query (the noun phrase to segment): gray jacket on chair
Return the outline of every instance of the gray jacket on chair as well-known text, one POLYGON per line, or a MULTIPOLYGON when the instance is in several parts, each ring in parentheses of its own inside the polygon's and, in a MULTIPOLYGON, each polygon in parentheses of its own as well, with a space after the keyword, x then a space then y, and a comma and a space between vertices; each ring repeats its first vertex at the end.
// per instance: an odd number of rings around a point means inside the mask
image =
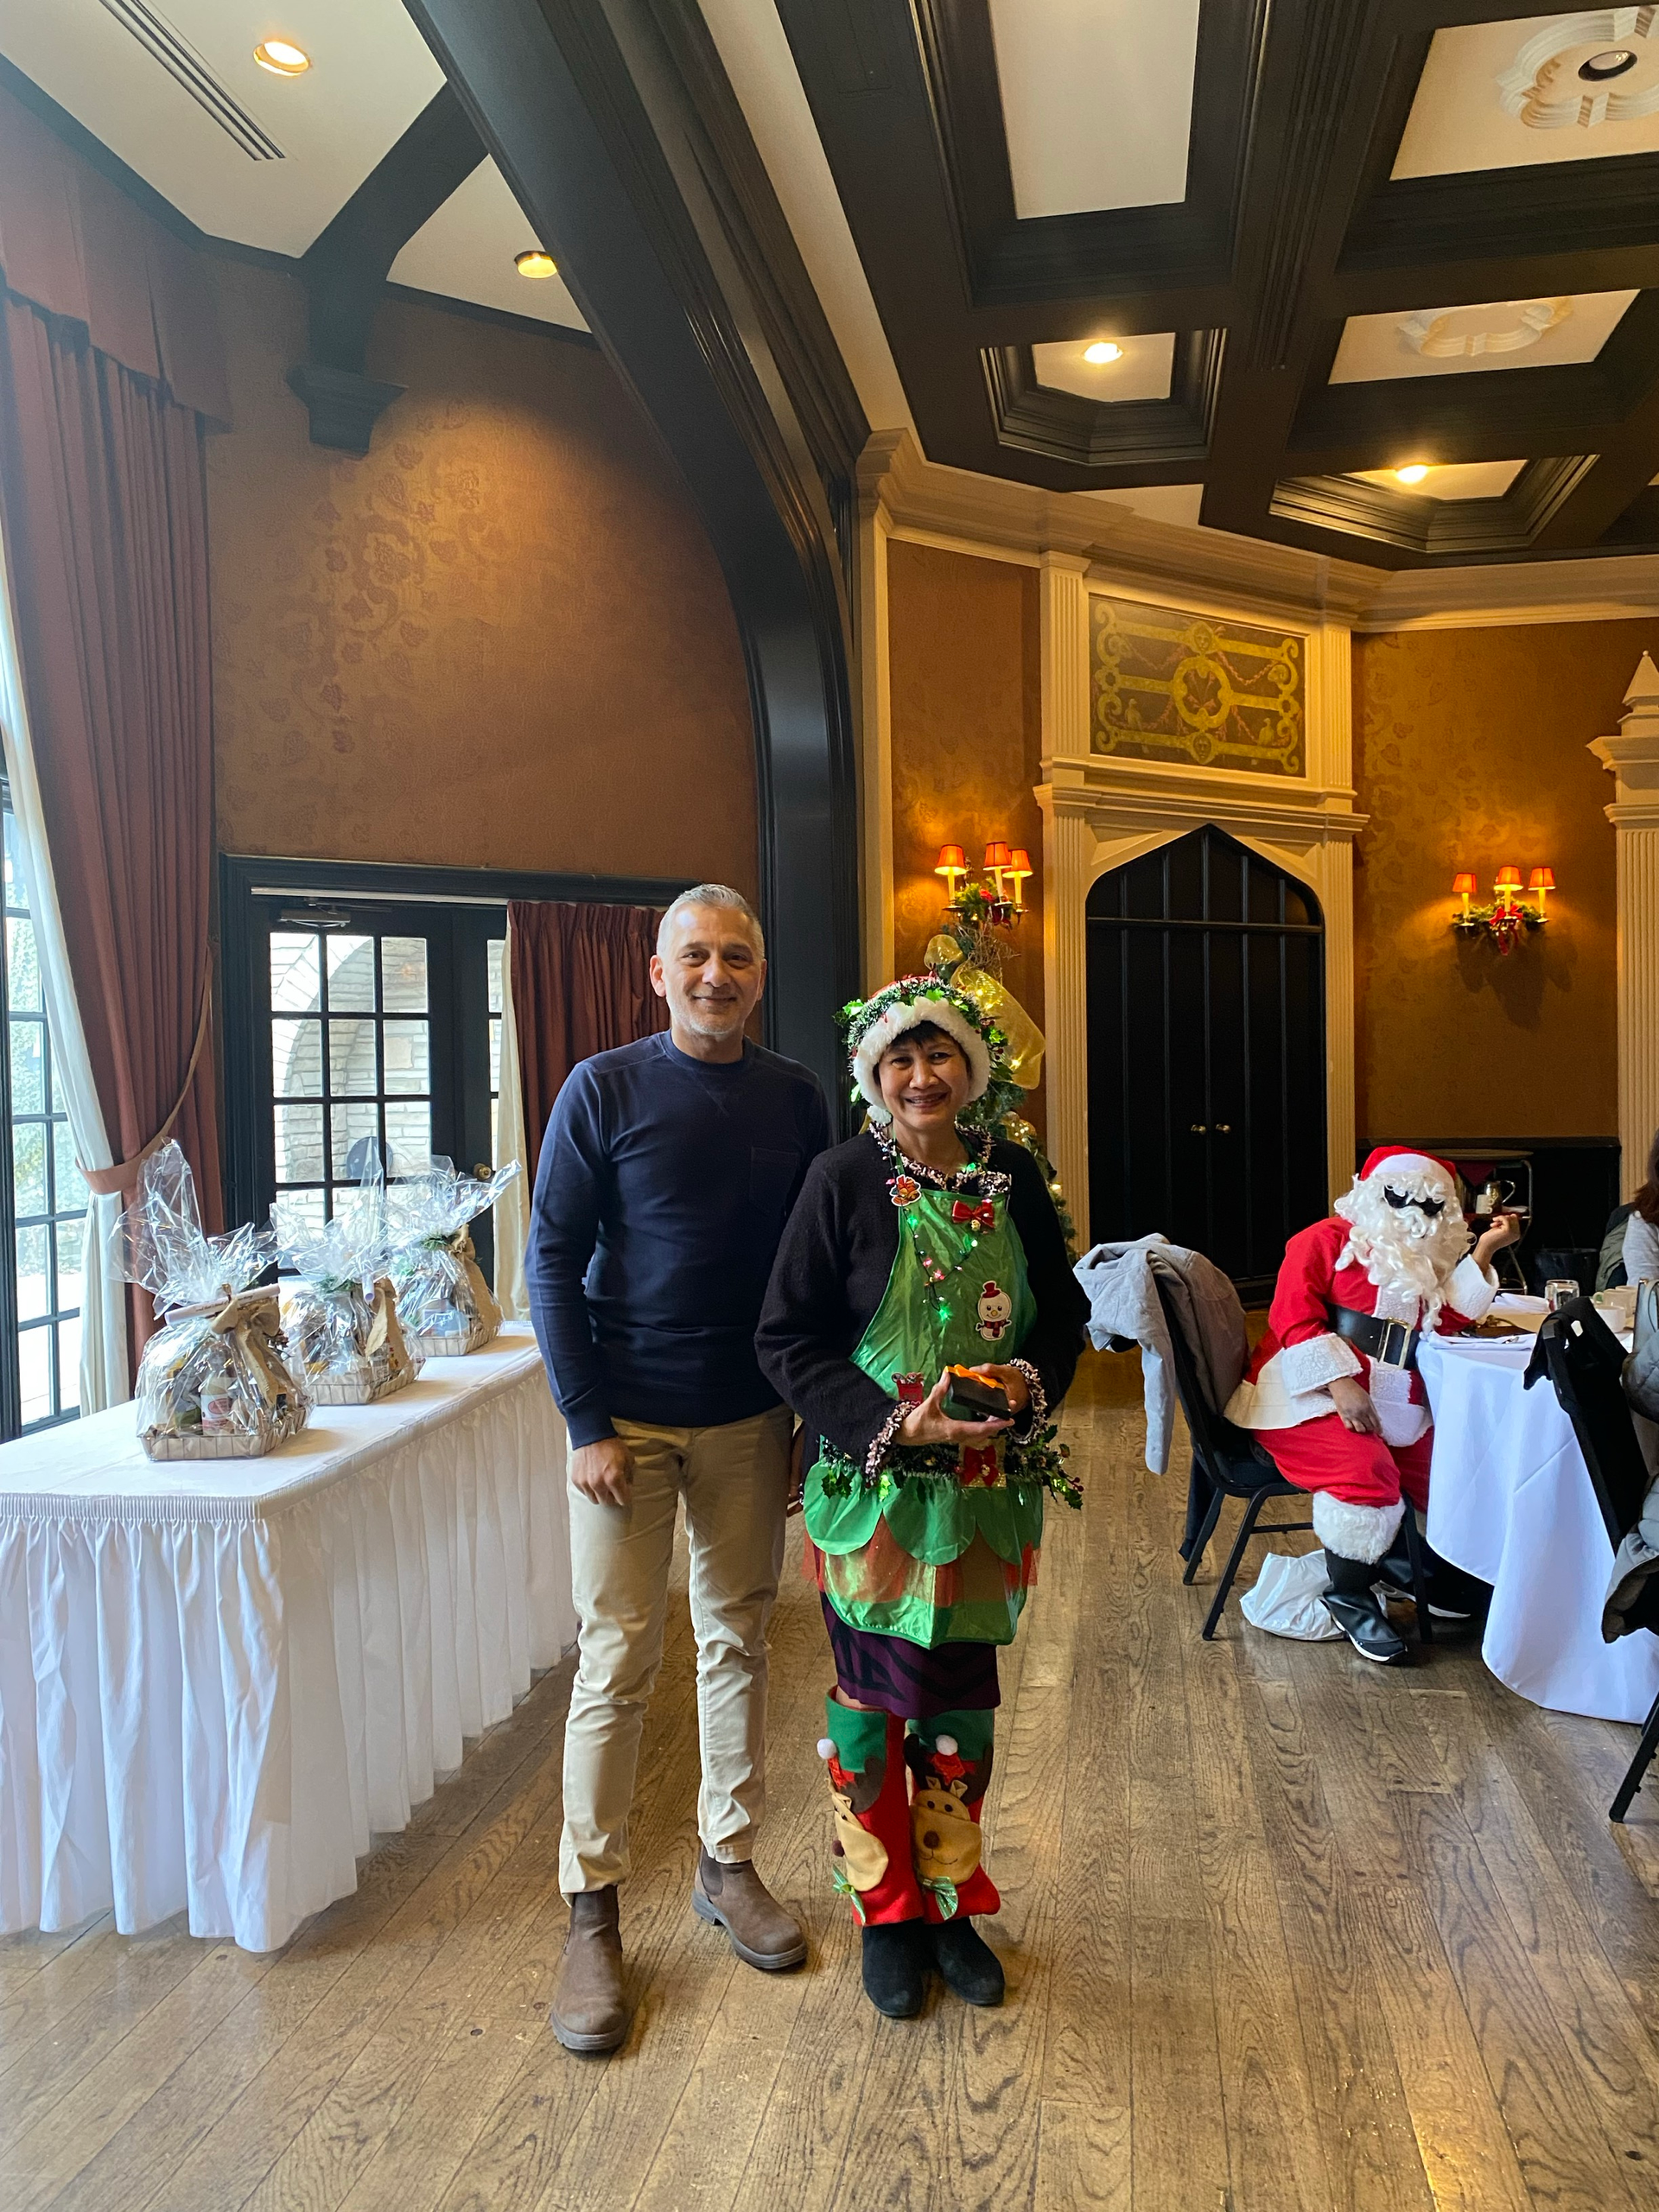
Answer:
MULTIPOLYGON (((1649 1624, 1649 1607, 1641 1605, 1653 1577, 1659 1573, 1659 1477, 1650 1483, 1637 1523, 1627 1532, 1617 1552, 1603 1612, 1602 1633, 1608 1643, 1649 1624), (1640 1606, 1642 1618, 1633 1618, 1640 1606)), ((1659 1421, 1659 1338, 1639 1328, 1634 1350, 1624 1366, 1623 1382, 1649 1473, 1654 1475, 1659 1444, 1654 1424, 1659 1421)))
POLYGON ((1172 1282, 1200 1377, 1216 1412, 1224 1409, 1243 1375, 1249 1349, 1242 1304, 1231 1281, 1204 1255, 1171 1243, 1155 1234, 1128 1243, 1096 1244, 1077 1264, 1075 1271, 1090 1300, 1090 1337, 1096 1350, 1105 1348, 1113 1338, 1136 1343, 1141 1351, 1147 1429, 1145 1455, 1149 1471, 1166 1472, 1173 1439, 1176 1396, 1167 1327, 1153 1277, 1154 1265, 1172 1282))

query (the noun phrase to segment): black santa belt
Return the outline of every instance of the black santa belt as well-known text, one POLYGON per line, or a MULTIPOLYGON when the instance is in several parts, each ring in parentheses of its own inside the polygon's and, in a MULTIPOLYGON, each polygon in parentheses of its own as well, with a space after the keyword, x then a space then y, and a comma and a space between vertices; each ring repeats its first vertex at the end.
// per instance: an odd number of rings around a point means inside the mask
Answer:
POLYGON ((1417 1328, 1332 1303, 1327 1309, 1333 1331, 1378 1363, 1395 1368, 1414 1370, 1417 1366, 1421 1332, 1417 1328))

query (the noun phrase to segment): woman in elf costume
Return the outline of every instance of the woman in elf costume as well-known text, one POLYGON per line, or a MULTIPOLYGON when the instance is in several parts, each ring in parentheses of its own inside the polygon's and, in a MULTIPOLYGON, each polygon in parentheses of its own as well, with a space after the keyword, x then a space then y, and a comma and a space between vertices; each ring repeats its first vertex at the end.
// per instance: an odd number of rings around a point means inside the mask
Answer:
POLYGON ((1022 1146, 997 1141, 965 1116, 990 1084, 1000 1033, 972 1001, 931 975, 903 978, 848 1014, 853 1075, 869 1116, 867 1131, 816 1160, 785 1231, 756 1341, 762 1369, 805 1423, 804 1522, 837 1671, 823 1744, 835 1809, 835 1873, 862 1929, 864 1987, 876 2008, 894 2018, 919 2012, 930 1964, 969 2003, 1001 2002, 1002 1969, 971 1923, 1000 1903, 981 1861, 980 1808, 990 1775, 997 1646, 1012 1641, 1035 1570, 1046 1490, 1077 1503, 1050 1419, 1072 1378, 1088 1311, 1042 1172, 1022 1146), (1008 1419, 954 1419, 944 1404, 951 1370, 968 1370, 1007 1393, 1008 1419))

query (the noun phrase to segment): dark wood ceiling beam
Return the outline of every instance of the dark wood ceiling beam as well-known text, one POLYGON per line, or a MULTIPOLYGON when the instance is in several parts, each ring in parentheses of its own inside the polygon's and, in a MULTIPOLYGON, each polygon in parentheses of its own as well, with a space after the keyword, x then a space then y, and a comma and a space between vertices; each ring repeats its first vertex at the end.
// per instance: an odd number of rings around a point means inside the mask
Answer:
POLYGON ((785 289, 748 260, 758 246, 741 209, 764 175, 734 105, 708 98, 712 48, 698 56, 683 47, 684 10, 645 0, 405 0, 407 5, 560 269, 604 350, 681 471, 723 568, 745 655, 755 731, 762 903, 772 969, 766 1007, 769 1042, 817 1070, 835 1098, 845 1085, 831 1015, 858 983, 856 802, 847 658, 847 613, 830 499, 812 449, 838 408, 829 367, 810 410, 791 396, 795 364, 775 341, 785 289))
POLYGON ((403 387, 368 379, 365 366, 370 330, 391 265, 402 248, 485 159, 485 144, 454 91, 446 84, 391 148, 300 259, 296 270, 308 297, 308 359, 289 372, 288 383, 308 408, 312 442, 362 454, 369 449, 374 423, 403 387))
POLYGON ((1251 535, 1266 522, 1321 330, 1303 307, 1308 284, 1334 265, 1361 175, 1389 48, 1383 0, 1290 0, 1274 10, 1267 37, 1243 204, 1241 287, 1251 304, 1227 337, 1200 519, 1212 526, 1251 535))

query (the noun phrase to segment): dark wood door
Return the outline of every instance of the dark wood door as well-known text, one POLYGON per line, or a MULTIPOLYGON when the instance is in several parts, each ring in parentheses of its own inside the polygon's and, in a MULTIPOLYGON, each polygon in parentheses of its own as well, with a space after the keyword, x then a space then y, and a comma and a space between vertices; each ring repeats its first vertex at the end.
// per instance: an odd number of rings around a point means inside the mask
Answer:
POLYGON ((1091 1237, 1109 1242, 1157 1232, 1205 1253, 1248 1293, 1270 1286, 1288 1236, 1327 1211, 1322 915, 1311 891, 1209 826, 1098 880, 1087 902, 1091 1237))

